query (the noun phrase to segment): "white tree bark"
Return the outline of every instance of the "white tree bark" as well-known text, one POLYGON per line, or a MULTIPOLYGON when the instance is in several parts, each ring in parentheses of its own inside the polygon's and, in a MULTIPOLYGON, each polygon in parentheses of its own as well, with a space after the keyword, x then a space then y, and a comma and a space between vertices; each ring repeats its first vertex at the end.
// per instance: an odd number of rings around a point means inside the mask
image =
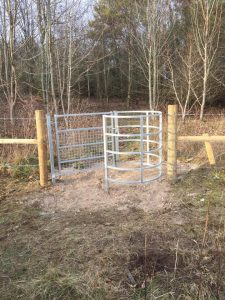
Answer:
POLYGON ((195 39, 195 44, 202 63, 203 68, 202 83, 202 93, 200 107, 200 118, 202 121, 204 114, 204 110, 205 108, 208 89, 208 82, 210 74, 213 70, 217 51, 218 51, 218 47, 220 34, 221 23, 222 7, 222 2, 219 0, 213 0, 207 1, 203 0, 199 0, 194 2, 192 13, 192 23, 193 31, 195 39))

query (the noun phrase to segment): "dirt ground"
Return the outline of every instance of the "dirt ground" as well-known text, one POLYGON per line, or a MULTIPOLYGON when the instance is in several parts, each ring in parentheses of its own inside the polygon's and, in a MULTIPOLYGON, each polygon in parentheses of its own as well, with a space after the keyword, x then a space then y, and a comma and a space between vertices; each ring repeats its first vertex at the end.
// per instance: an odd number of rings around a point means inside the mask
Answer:
POLYGON ((143 210, 145 212, 155 211, 163 209, 169 206, 169 199, 170 187, 164 178, 152 182, 148 184, 138 185, 111 185, 109 192, 105 192, 103 178, 103 171, 98 170, 96 171, 90 171, 64 178, 56 183, 55 185, 41 192, 33 193, 27 197, 23 198, 24 201, 28 200, 28 203, 33 204, 35 203, 39 204, 43 211, 55 213, 73 211, 78 212, 85 210, 95 211, 113 208, 117 210, 123 210, 135 208, 143 210))
POLYGON ((54 185, 40 190, 37 182, 25 182, 7 177, 1 177, 0 207, 0 299, 7 300, 71 300, 193 300, 225 300, 225 259, 225 222, 224 218, 225 212, 224 198, 225 188, 225 170, 214 168, 192 170, 182 177, 173 185, 169 185, 164 178, 146 185, 126 186, 113 186, 109 193, 105 193, 102 173, 98 171, 83 173, 59 181, 54 185))

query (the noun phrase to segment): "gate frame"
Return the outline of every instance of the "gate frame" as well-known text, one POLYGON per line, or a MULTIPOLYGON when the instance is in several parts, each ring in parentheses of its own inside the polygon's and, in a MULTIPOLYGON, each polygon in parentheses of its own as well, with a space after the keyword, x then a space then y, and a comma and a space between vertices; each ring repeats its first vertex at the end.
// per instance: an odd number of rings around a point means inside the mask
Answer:
MULTIPOLYGON (((104 165, 105 156, 104 132, 104 127, 102 122, 101 127, 80 128, 64 129, 58 129, 58 119, 63 117, 66 123, 66 118, 72 117, 93 116, 102 116, 103 120, 105 115, 109 117, 111 115, 115 117, 112 119, 113 123, 111 124, 114 135, 112 139, 112 147, 115 152, 119 152, 119 142, 116 137, 118 133, 119 135, 118 116, 121 114, 127 114, 129 113, 134 116, 141 113, 146 116, 147 126, 149 125, 149 114, 154 114, 160 115, 159 120, 159 128, 161 128, 161 132, 159 132, 159 140, 161 144, 161 148, 159 149, 160 165, 162 164, 162 112, 154 111, 144 111, 120 111, 100 112, 75 114, 71 114, 59 115, 55 114, 52 121, 50 114, 46 114, 47 125, 48 141, 50 157, 51 177, 53 184, 56 182, 56 179, 66 174, 66 172, 62 175, 62 161, 60 158, 60 153, 59 149, 60 143, 59 138, 59 134, 62 130, 66 132, 69 131, 81 131, 93 129, 92 130, 102 129, 103 136, 102 143, 104 152, 102 157, 103 159, 103 167, 104 165), (58 164, 58 169, 56 172, 54 157, 55 148, 56 152, 58 164), (54 126, 55 132, 55 146, 54 148, 53 139, 52 126, 54 126)), ((119 155, 120 154, 115 154, 117 155, 112 155, 114 167, 115 165, 116 167, 119 155)), ((149 135, 147 135, 147 151, 149 151, 149 135)), ((162 173, 161 170, 160 174, 156 179, 160 177, 162 173)), ((89 168, 85 168, 86 171, 90 170, 89 168)), ((147 156, 147 160, 149 161, 149 156, 147 156)), ((76 169, 73 173, 77 173, 76 169)), ((81 143, 76 145, 82 145, 81 143)), ((88 159, 88 157, 84 159, 82 160, 88 159)), ((143 124, 143 117, 142 122, 143 124)))
MULTIPOLYGON (((58 128, 58 119, 63 117, 65 121, 66 118, 72 117, 93 116, 100 116, 113 114, 115 112, 97 112, 96 113, 92 113, 70 114, 66 114, 60 115, 54 114, 53 121, 52 120, 50 114, 46 114, 47 125, 48 141, 50 157, 51 177, 53 185, 56 181, 56 179, 66 174, 62 174, 62 162, 60 158, 60 153, 59 148, 60 144, 59 139, 59 134, 62 130, 58 128), (52 126, 54 126, 55 132, 56 151, 58 164, 58 171, 56 172, 54 157, 54 146, 53 141, 52 126)), ((103 129, 102 124, 101 127, 80 128, 66 129, 62 129, 63 131, 86 131, 91 129, 92 130, 103 129)), ((104 148, 104 143, 102 138, 102 144, 104 148)), ((101 158, 105 158, 103 154, 101 158)), ((88 168, 84 170, 89 170, 88 168)), ((89 159, 88 157, 85 159, 89 159)), ((95 145, 95 143, 92 144, 95 145)), ((96 159, 98 158, 97 156, 96 159)))
MULTIPOLYGON (((103 115, 103 128, 104 150, 104 167, 105 189, 107 192, 109 189, 109 183, 111 182, 117 184, 139 184, 148 183, 152 181, 156 180, 162 176, 162 134, 163 130, 162 125, 162 112, 158 111, 117 111, 116 114, 110 115, 103 115), (119 152, 119 137, 123 136, 140 136, 140 151, 119 152), (140 125, 135 127, 137 128, 140 127, 140 134, 120 134, 119 131, 118 119, 140 119, 140 125), (140 167, 136 168, 129 167, 129 168, 118 167, 114 161, 118 161, 114 157, 120 156, 118 154, 127 154, 131 155, 135 154, 140 155, 140 167), (120 170, 129 171, 140 170, 140 180, 136 181, 113 179, 108 176, 108 169, 120 170), (159 169, 159 174, 149 179, 144 180, 144 175, 143 173, 144 169, 159 169), (158 135, 157 148, 150 151, 149 145, 151 141, 150 137, 154 135, 158 135), (111 124, 118 124, 115 127, 118 133, 114 133, 113 129, 111 134, 107 132, 107 119, 111 118, 111 124), (113 137, 111 138, 116 140, 116 147, 112 147, 112 150, 108 150, 108 143, 107 136, 113 137), (149 125, 149 117, 154 115, 159 118, 158 122, 158 126, 149 125), (158 158, 159 162, 154 165, 150 165, 150 156, 154 156, 158 158), (113 164, 110 167, 108 164, 108 155, 110 152, 113 156, 113 164), (148 167, 144 166, 144 157, 145 153, 147 156, 147 163, 148 167), (158 129, 157 133, 149 133, 150 128, 158 129), (144 138, 146 136, 147 148, 146 152, 144 149, 144 144, 145 140, 144 138), (151 152, 159 151, 158 155, 151 152), (144 127, 146 127, 146 133, 144 133, 144 127), (144 117, 146 120, 146 126, 144 121, 144 117)), ((131 129, 134 126, 130 126, 131 129)))

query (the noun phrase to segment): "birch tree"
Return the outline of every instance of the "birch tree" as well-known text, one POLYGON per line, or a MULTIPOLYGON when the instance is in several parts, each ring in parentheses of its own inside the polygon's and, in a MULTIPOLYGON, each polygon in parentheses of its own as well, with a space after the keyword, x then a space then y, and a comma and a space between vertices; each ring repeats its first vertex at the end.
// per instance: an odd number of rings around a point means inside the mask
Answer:
POLYGON ((203 69, 202 76, 202 90, 200 102, 200 119, 203 120, 205 105, 206 105, 210 74, 213 70, 217 52, 218 52, 220 32, 221 25, 222 5, 222 0, 198 0, 194 2, 192 9, 192 23, 195 42, 196 47, 201 60, 202 65, 203 69))
POLYGON ((49 67, 47 57, 46 45, 47 27, 47 15, 46 4, 45 0, 35 0, 37 13, 37 25, 39 32, 40 45, 41 55, 41 70, 40 74, 41 80, 41 88, 43 101, 48 105, 49 103, 49 67))
POLYGON ((189 35, 184 42, 182 46, 177 46, 175 51, 169 50, 170 52, 167 59, 169 72, 168 81, 169 86, 175 99, 178 104, 181 111, 182 117, 183 122, 184 122, 187 112, 191 110, 193 106, 197 103, 196 96, 196 91, 199 85, 200 80, 199 77, 199 56, 195 52, 195 48, 193 44, 192 35, 189 35))
POLYGON ((135 1, 136 10, 139 26, 133 38, 135 42, 135 57, 139 67, 147 83, 149 108, 152 110, 157 107, 159 100, 159 89, 161 68, 165 50, 170 34, 168 29, 170 26, 170 5, 168 1, 164 0, 148 0, 144 1, 135 1))
POLYGON ((14 109, 17 101, 18 91, 18 87, 16 67, 16 58, 15 54, 16 50, 16 30, 18 14, 19 1, 17 0, 12 1, 8 0, 3 0, 1 3, 1 11, 0 9, 2 28, 2 37, 3 59, 3 69, 1 73, 1 83, 5 97, 8 103, 9 109, 9 113, 12 124, 14 120, 14 109))

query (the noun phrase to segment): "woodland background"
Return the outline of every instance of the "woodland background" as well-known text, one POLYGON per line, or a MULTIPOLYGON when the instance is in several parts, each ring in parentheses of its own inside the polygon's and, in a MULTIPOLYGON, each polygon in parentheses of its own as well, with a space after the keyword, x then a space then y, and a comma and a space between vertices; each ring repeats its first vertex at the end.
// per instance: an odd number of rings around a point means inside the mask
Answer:
POLYGON ((165 103, 177 103, 184 119, 187 113, 194 109, 202 120, 206 105, 223 105, 225 93, 225 2, 221 0, 134 0, 100 0, 96 1, 68 0, 0 0, 0 90, 1 106, 7 107, 7 113, 13 123, 16 104, 22 101, 28 106, 33 98, 40 100, 49 111, 69 113, 85 99, 96 100, 104 104, 117 100, 128 108, 134 103, 138 104, 140 100, 148 104, 149 109, 157 109, 163 107, 165 103))
MULTIPOLYGON (((117 187, 108 195, 102 189, 102 176, 97 173, 81 173, 43 189, 39 189, 39 165, 36 145, 0 145, 0 299, 33 299, 126 300, 169 299, 224 300, 225 282, 225 208, 224 204, 225 154, 224 143, 212 145, 216 161, 214 168, 208 165, 204 143, 180 143, 178 145, 177 155, 179 179, 175 184, 169 185, 163 179, 148 186, 117 187), (141 205, 143 198, 146 204, 147 211, 141 205), (86 206, 80 209, 76 202, 86 206)), ((51 114, 132 109, 158 109, 165 112, 168 104, 176 103, 179 107, 178 135, 225 135, 225 0, 4 0, 0 0, 0 138, 36 138, 34 110, 40 108, 51 114)), ((163 161, 166 161, 167 115, 163 112, 163 161)), ((91 119, 87 117, 85 121, 77 122, 77 126, 86 128, 91 119)), ((57 156, 55 152, 55 162, 57 167, 57 156)))

